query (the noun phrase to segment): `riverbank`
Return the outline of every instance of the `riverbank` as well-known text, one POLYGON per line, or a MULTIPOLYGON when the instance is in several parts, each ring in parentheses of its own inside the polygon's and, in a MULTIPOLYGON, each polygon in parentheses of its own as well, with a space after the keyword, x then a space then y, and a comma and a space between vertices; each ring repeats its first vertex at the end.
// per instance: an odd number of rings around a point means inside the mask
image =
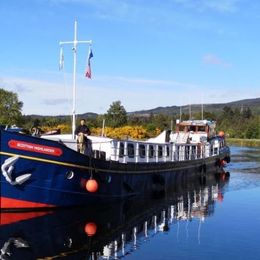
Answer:
POLYGON ((229 146, 230 145, 246 146, 253 147, 260 147, 260 139, 247 139, 231 138, 226 138, 226 140, 229 146))

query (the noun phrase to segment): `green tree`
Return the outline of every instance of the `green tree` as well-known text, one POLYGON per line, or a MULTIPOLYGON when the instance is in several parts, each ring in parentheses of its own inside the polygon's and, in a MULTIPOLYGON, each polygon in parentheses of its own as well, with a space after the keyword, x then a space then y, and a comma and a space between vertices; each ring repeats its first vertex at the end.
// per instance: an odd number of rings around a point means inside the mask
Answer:
POLYGON ((216 121, 217 116, 216 115, 215 113, 211 112, 204 111, 204 118, 208 120, 216 121))
POLYGON ((248 106, 247 108, 243 110, 242 114, 243 118, 248 119, 250 119, 252 116, 252 112, 250 108, 248 106))
POLYGON ((121 105, 121 101, 114 101, 110 106, 110 107, 105 115, 106 123, 108 126, 115 127, 119 127, 125 125, 127 122, 127 113, 123 105, 121 105))
POLYGON ((9 91, 3 90, 5 89, 0 88, 0 123, 5 125, 18 124, 20 123, 22 118, 22 114, 21 112, 23 104, 22 102, 18 100, 18 97, 16 93, 9 91))
POLYGON ((234 113, 232 109, 230 108, 232 107, 226 106, 223 108, 223 116, 226 118, 232 118, 234 115, 234 113))
POLYGON ((248 126, 247 130, 245 134, 246 138, 253 139, 255 139, 260 138, 260 131, 259 127, 260 123, 259 120, 255 119, 257 120, 251 122, 248 126))
POLYGON ((158 114, 154 116, 154 120, 153 121, 157 129, 158 128, 163 130, 166 129, 170 129, 171 121, 172 118, 170 116, 163 114, 158 114))

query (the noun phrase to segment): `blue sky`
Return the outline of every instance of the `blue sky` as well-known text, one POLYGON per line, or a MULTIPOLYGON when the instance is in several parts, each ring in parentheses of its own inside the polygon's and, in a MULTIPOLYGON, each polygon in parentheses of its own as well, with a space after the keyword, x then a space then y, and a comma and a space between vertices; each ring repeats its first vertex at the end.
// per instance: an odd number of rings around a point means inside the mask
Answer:
POLYGON ((105 113, 113 101, 120 100, 128 112, 161 106, 182 105, 197 103, 223 103, 243 99, 260 97, 260 1, 256 0, 130 0, 0 0, 0 29, 1 33, 0 50, 0 87, 17 92, 20 100, 24 102, 23 113, 49 115, 70 114, 72 109, 72 52, 69 46, 64 47, 65 68, 61 73, 58 69, 59 57, 59 41, 73 40, 74 19, 78 20, 78 40, 93 40, 92 77, 91 81, 84 77, 88 48, 84 43, 78 47, 77 82, 77 113, 91 112, 105 113))

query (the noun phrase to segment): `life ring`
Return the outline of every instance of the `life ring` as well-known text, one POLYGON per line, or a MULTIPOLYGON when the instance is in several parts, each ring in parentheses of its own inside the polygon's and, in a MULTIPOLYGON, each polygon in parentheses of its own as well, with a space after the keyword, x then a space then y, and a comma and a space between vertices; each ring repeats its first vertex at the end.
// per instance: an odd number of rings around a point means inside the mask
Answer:
POLYGON ((40 132, 41 132, 40 128, 36 127, 32 127, 30 131, 32 136, 40 136, 40 132))

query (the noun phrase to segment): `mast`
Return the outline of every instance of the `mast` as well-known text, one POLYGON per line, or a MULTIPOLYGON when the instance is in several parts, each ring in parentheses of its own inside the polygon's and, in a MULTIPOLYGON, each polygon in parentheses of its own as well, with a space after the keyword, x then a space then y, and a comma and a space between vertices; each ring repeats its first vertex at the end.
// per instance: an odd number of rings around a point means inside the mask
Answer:
POLYGON ((101 136, 104 137, 105 131, 105 119, 103 119, 102 127, 102 131, 101 136))
POLYGON ((75 137, 74 134, 75 136, 76 117, 76 70, 77 52, 77 21, 75 21, 74 26, 74 34, 73 51, 73 97, 72 114, 72 139, 76 138, 75 137))
POLYGON ((72 41, 63 41, 59 42, 60 47, 61 47, 66 44, 72 44, 73 46, 72 50, 73 52, 73 90, 72 113, 72 139, 75 139, 75 135, 76 119, 76 71, 77 53, 77 45, 80 43, 85 43, 90 45, 92 44, 92 40, 80 41, 78 41, 77 36, 77 22, 75 19, 74 28, 74 40, 72 41))

